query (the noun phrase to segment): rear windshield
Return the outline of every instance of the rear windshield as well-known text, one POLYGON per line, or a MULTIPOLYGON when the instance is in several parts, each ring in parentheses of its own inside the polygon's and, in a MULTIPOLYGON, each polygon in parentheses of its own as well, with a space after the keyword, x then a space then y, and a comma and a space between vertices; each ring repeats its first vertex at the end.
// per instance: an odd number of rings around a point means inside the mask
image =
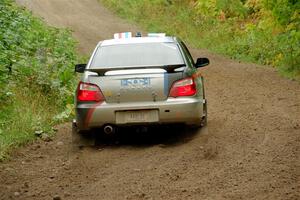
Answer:
POLYGON ((182 56, 177 45, 173 43, 140 43, 136 44, 124 44, 99 47, 92 61, 91 66, 92 69, 107 67, 111 68, 116 67, 128 67, 151 66, 179 65, 184 64, 182 56))

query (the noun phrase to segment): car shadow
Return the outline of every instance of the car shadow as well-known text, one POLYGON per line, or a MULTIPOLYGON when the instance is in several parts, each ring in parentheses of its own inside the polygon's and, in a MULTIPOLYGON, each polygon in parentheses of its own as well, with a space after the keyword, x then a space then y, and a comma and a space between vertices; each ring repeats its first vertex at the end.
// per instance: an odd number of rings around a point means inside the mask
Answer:
POLYGON ((150 147, 156 145, 160 145, 160 147, 167 148, 176 146, 181 145, 187 143, 192 140, 196 135, 201 133, 202 128, 198 129, 184 126, 160 126, 156 127, 145 128, 141 127, 140 128, 132 127, 121 128, 117 130, 117 132, 111 135, 106 135, 99 131, 100 132, 95 131, 94 135, 95 143, 94 148, 111 147, 111 148, 123 146, 142 147, 140 148, 150 147))

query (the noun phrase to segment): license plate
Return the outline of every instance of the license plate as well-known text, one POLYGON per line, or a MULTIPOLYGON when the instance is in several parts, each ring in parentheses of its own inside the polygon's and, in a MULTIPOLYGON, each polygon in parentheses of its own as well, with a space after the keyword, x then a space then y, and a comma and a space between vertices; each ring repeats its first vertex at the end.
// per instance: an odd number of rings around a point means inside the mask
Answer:
POLYGON ((150 85, 150 78, 137 78, 133 79, 125 79, 121 80, 121 86, 124 87, 131 87, 142 86, 146 86, 150 85))
POLYGON ((146 122, 144 123, 153 122, 158 122, 159 119, 158 114, 158 110, 141 110, 137 111, 128 111, 116 112, 116 122, 117 124, 136 123, 141 123, 146 122))

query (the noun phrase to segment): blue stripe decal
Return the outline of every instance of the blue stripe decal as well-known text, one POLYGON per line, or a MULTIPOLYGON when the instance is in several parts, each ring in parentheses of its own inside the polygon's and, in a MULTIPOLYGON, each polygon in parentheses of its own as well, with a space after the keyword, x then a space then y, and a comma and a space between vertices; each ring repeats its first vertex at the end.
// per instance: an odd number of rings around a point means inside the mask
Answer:
POLYGON ((167 96, 168 96, 169 92, 169 78, 168 73, 164 73, 164 95, 167 96))

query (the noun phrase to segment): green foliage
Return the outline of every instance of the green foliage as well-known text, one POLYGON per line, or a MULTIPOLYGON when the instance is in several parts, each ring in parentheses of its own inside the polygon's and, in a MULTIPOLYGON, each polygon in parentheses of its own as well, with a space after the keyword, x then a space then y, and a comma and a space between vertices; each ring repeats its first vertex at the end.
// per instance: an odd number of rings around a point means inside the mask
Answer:
MULTIPOLYGON (((5 88, 6 93, 1 93, 0 96, 5 97, 11 83, 17 84, 21 83, 21 87, 34 87, 44 93, 56 97, 65 97, 71 88, 74 78, 73 73, 73 66, 77 57, 74 52, 75 44, 70 35, 69 31, 46 27, 41 20, 32 17, 30 13, 17 7, 9 1, 5 1, 8 3, 0 3, 0 50, 1 80, 5 88)), ((57 99, 65 101, 64 98, 57 99)))
POLYGON ((293 21, 293 17, 297 12, 299 15, 300 9, 300 2, 296 0, 263 0, 263 4, 266 9, 271 11, 276 20, 282 25, 286 25, 292 22, 293 21))
POLYGON ((292 78, 300 78, 300 43, 299 32, 300 20, 300 1, 294 0, 188 0, 184 1, 174 0, 101 0, 105 5, 114 10, 119 14, 131 21, 140 23, 149 32, 157 31, 179 36, 180 37, 194 47, 207 48, 214 51, 231 57, 236 59, 259 63, 276 67, 285 75, 292 78))
POLYGON ((31 13, 19 7, 11 0, 1 0, 0 3, 0 131, 0 160, 11 147, 25 142, 34 138, 34 131, 41 129, 49 130, 55 119, 53 119, 57 114, 66 110, 67 106, 73 103, 73 94, 76 78, 73 73, 74 69, 73 67, 77 60, 77 55, 75 49, 76 44, 72 37, 69 30, 59 29, 46 26, 40 19, 33 17, 31 13))
POLYGON ((222 13, 224 13, 226 18, 227 17, 244 17, 247 13, 247 9, 243 5, 241 1, 239 0, 198 0, 196 4, 196 5, 195 9, 198 14, 205 17, 209 16, 210 17, 214 16, 218 16, 222 13))

